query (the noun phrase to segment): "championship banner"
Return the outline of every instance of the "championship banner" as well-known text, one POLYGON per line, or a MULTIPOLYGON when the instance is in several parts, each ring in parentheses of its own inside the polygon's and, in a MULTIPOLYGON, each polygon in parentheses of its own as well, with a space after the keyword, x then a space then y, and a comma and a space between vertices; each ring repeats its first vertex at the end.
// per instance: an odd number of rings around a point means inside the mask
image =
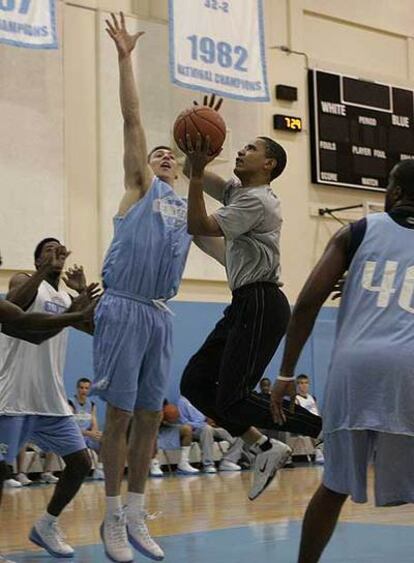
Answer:
POLYGON ((269 101, 269 96, 266 67, 262 0, 169 0, 170 66, 171 81, 176 85, 240 100, 263 102, 269 101))
POLYGON ((54 49, 58 48, 56 28, 55 0, 0 0, 0 43, 36 49, 54 49))

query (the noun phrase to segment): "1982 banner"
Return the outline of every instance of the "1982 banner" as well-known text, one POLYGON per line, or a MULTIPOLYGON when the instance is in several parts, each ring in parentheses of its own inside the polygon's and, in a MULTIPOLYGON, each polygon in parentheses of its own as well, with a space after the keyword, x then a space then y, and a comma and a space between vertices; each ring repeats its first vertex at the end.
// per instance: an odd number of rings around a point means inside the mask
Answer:
POLYGON ((265 47, 262 0, 169 0, 170 52, 170 69, 172 82, 177 85, 198 90, 216 93, 223 96, 237 99, 255 101, 269 101, 269 95, 266 71, 265 47))
POLYGON ((54 49, 58 47, 57 42, 55 8, 55 0, 0 0, 0 43, 5 43, 11 45, 39 49, 54 49))

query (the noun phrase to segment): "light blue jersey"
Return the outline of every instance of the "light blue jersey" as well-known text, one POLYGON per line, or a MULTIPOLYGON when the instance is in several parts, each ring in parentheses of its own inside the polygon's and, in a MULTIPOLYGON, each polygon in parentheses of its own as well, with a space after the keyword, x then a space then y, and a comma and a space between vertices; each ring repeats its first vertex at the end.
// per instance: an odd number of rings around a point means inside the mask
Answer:
POLYGON ((161 410, 169 380, 172 352, 172 324, 170 312, 162 302, 175 296, 180 283, 192 237, 187 233, 187 204, 185 200, 177 196, 169 185, 155 177, 149 190, 143 198, 128 210, 125 216, 115 218, 115 234, 105 259, 103 270, 104 295, 95 312, 94 360, 95 376, 92 392, 114 406, 127 411, 142 409, 153 411, 161 410))
POLYGON ((78 400, 76 395, 74 395, 70 402, 73 406, 74 410, 74 417, 78 425, 82 432, 89 430, 92 426, 92 418, 94 403, 88 398, 85 399, 85 403, 81 405, 78 400))
POLYGON ((151 299, 169 299, 177 294, 192 238, 187 232, 187 201, 177 196, 170 186, 155 176, 151 187, 143 198, 128 210, 125 216, 114 218, 114 237, 105 259, 103 269, 103 281, 105 288, 127 292, 133 295, 151 299))
POLYGON ((369 430, 414 436, 414 230, 398 225, 386 212, 368 216, 365 236, 352 260, 343 293, 338 318, 336 340, 325 394, 324 409, 324 433, 340 430, 369 430))

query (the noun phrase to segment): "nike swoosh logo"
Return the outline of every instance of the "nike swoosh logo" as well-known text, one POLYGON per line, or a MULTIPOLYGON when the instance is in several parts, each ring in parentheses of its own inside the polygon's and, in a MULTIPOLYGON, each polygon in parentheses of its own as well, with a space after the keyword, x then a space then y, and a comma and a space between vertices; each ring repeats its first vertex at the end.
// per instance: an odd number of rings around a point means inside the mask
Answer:
POLYGON ((268 462, 268 460, 266 460, 266 461, 262 467, 260 468, 259 469, 260 472, 264 473, 266 469, 268 462))

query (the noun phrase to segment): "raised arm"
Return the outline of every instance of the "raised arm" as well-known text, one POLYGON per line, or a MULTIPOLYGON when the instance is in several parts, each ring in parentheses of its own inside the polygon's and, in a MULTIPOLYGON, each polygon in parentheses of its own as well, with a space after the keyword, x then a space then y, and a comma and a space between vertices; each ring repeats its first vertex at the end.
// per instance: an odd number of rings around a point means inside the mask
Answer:
POLYGON ((223 233, 217 221, 213 215, 208 215, 205 203, 203 191, 204 175, 205 168, 209 160, 209 136, 204 141, 198 133, 195 147, 193 147, 189 134, 187 137, 185 150, 191 166, 187 214, 188 232, 193 235, 198 235, 210 237, 222 237, 223 233))
POLYGON ((22 273, 15 274, 9 281, 9 289, 6 298, 9 302, 13 303, 24 310, 28 309, 36 298, 39 286, 55 269, 61 266, 62 260, 66 260, 70 253, 64 246, 60 245, 53 249, 37 267, 39 268, 30 276, 26 274, 22 273))
MULTIPOLYGON (((223 202, 223 196, 227 183, 223 178, 216 174, 209 171, 204 171, 203 182, 203 191, 213 198, 220 202, 223 202)), ((223 98, 218 98, 217 102, 216 100, 215 94, 211 94, 210 99, 206 94, 203 99, 203 105, 215 110, 218 112, 223 102, 223 98)), ((183 173, 187 178, 190 178, 191 172, 191 164, 187 156, 184 164, 183 173)), ((185 146, 186 139, 183 139, 180 148, 186 153, 185 146)), ((217 155, 217 154, 208 159, 208 162, 212 161, 217 155)), ((197 101, 193 101, 195 106, 199 105, 197 101)))
POLYGON ((272 409, 276 422, 283 423, 284 417, 282 409, 282 400, 285 395, 294 397, 296 393, 294 377, 294 371, 302 350, 312 331, 317 316, 322 306, 347 268, 347 257, 350 239, 350 227, 346 226, 333 236, 324 253, 307 280, 296 302, 287 331, 285 347, 279 375, 280 379, 276 379, 272 392, 272 409))
POLYGON ((132 205, 142 198, 150 187, 153 175, 147 161, 147 146, 145 133, 141 119, 139 99, 132 66, 131 54, 138 40, 144 32, 129 34, 126 29, 124 16, 121 11, 119 22, 115 15, 111 13, 112 21, 106 20, 108 35, 113 39, 118 53, 120 84, 120 98, 121 108, 124 124, 124 181, 126 191, 121 201, 119 209, 119 215, 124 215, 132 205))

